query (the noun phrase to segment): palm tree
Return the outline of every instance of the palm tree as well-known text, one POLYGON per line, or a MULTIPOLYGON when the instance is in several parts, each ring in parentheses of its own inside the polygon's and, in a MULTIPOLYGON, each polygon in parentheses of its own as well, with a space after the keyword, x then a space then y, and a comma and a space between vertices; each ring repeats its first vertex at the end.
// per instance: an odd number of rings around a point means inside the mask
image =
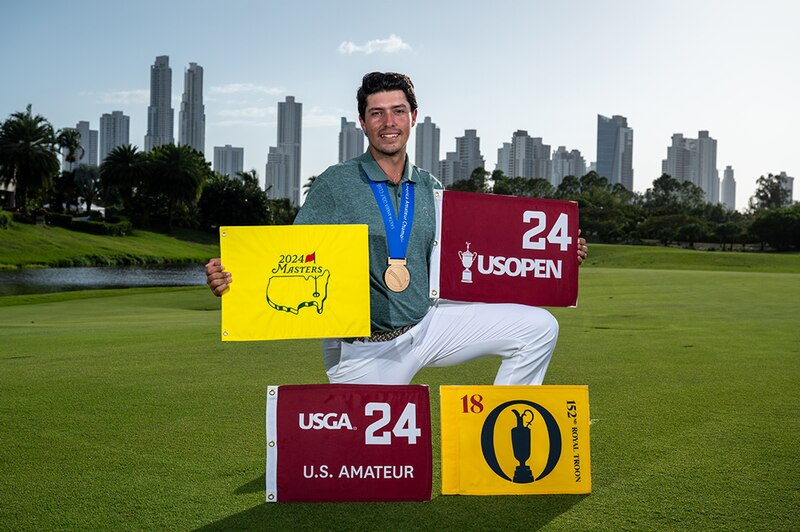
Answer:
POLYGON ((81 164, 74 172, 74 180, 78 195, 82 198, 86 204, 86 214, 91 212, 92 203, 98 194, 100 189, 100 185, 99 172, 96 166, 81 164))
POLYGON ((118 193, 125 210, 130 212, 133 198, 141 184, 144 175, 146 159, 143 153, 138 151, 138 147, 131 145, 122 145, 114 148, 107 156, 100 167, 101 186, 103 190, 113 189, 118 193))
POLYGON ((177 146, 173 144, 158 146, 150 152, 150 178, 155 190, 166 196, 168 204, 168 228, 172 230, 175 208, 180 204, 188 205, 195 203, 198 199, 206 176, 210 174, 209 165, 201 153, 185 145, 177 146))
POLYGON ((317 175, 313 175, 308 178, 307 182, 303 185, 304 191, 304 195, 307 195, 316 179, 317 175))
POLYGON ((79 159, 83 158, 85 151, 81 143, 81 136, 78 130, 74 128, 66 128, 59 130, 56 136, 56 142, 62 149, 66 150, 65 159, 69 163, 73 164, 79 159), (77 155, 79 151, 81 155, 77 155))
POLYGON ((14 112, 0 127, 0 181, 4 186, 14 185, 16 192, 16 204, 26 210, 28 197, 31 194, 37 195, 46 190, 52 178, 58 174, 60 164, 57 157, 56 140, 52 126, 43 116, 32 114, 32 107, 29 103, 25 112, 14 112))
POLYGON ((247 171, 236 172, 236 177, 240 178, 244 183, 258 184, 258 175, 256 169, 252 169, 247 171))

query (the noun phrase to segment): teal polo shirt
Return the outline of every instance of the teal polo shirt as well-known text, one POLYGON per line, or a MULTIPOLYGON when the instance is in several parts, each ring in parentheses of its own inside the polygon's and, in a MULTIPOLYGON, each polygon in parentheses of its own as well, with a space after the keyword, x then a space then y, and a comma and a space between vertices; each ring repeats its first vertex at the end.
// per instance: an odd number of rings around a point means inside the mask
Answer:
POLYGON ((391 331, 404 326, 416 324, 423 318, 430 306, 428 277, 431 252, 435 236, 435 213, 433 191, 443 187, 430 173, 411 164, 406 156, 404 174, 399 184, 391 183, 368 149, 363 155, 331 167, 316 178, 295 220, 294 224, 368 224, 369 245, 371 322, 372 333, 391 331), (413 182, 415 189, 414 217, 406 257, 411 280, 408 288, 398 294, 388 289, 383 278, 388 262, 388 247, 384 223, 379 207, 364 173, 373 181, 385 181, 397 214, 402 194, 402 186, 405 181, 413 182))

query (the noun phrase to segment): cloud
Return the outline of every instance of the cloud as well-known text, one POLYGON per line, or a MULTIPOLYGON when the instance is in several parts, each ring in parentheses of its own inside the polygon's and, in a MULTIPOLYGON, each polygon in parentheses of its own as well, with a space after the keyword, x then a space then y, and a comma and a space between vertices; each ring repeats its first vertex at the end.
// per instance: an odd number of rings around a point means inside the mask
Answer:
POLYGON ((207 126, 219 126, 224 127, 239 126, 262 127, 274 127, 277 119, 277 107, 263 107, 251 106, 249 107, 233 108, 220 110, 217 114, 217 119, 211 119, 207 126))
POLYGON ((273 121, 245 120, 241 119, 233 119, 231 120, 226 120, 212 121, 207 123, 207 126, 216 127, 257 127, 261 128, 274 127, 277 123, 273 121))
POLYGON ((280 88, 258 85, 251 83, 233 83, 229 84, 217 86, 212 86, 209 90, 210 94, 229 94, 252 93, 261 94, 278 95, 284 92, 284 90, 280 88))
POLYGON ((413 51, 410 45, 404 42, 401 38, 392 33, 387 39, 378 39, 369 41, 362 45, 359 45, 351 41, 346 41, 341 43, 338 48, 339 53, 349 55, 356 53, 363 53, 368 55, 375 53, 398 53, 406 51, 413 51))
POLYGON ((245 107, 247 108, 233 109, 224 109, 219 112, 219 115, 223 117, 234 118, 263 118, 269 116, 276 116, 276 107, 245 107))
POLYGON ((303 117, 303 127, 309 127, 313 128, 320 127, 334 127, 340 125, 341 114, 331 114, 318 106, 312 106, 303 117))
POLYGON ((99 98, 101 103, 136 104, 149 103, 149 90, 145 89, 135 89, 131 90, 109 91, 100 93, 89 91, 82 91, 79 95, 99 98))

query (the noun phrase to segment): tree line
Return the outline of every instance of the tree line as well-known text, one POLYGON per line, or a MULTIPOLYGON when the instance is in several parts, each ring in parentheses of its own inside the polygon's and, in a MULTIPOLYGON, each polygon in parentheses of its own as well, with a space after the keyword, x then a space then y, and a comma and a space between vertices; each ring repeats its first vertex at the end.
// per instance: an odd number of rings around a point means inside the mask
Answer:
POLYGON ((212 171, 203 154, 187 146, 170 144, 157 147, 148 152, 140 151, 136 146, 126 145, 115 147, 99 166, 80 165, 72 170, 60 170, 59 153, 63 153, 65 161, 74 163, 82 157, 80 134, 71 128, 56 131, 42 115, 34 115, 30 104, 24 112, 13 113, 0 127, 0 183, 15 188, 13 209, 21 220, 30 219, 34 212, 45 210, 54 213, 77 212, 80 205, 86 214, 99 214, 92 211, 92 206, 103 205, 107 217, 125 217, 136 227, 171 230, 175 227, 214 229, 221 225, 262 225, 291 223, 297 210, 288 199, 274 200, 268 198, 267 192, 259 187, 256 171, 242 172, 235 176, 224 176, 212 171))
MULTIPOLYGON (((187 146, 163 145, 145 153, 130 144, 114 148, 99 167, 81 165, 73 170, 60 171, 59 152, 71 163, 81 158, 80 136, 74 128, 56 131, 42 115, 34 115, 29 105, 25 112, 13 113, 0 127, 0 183, 16 187, 14 209, 21 219, 46 206, 50 212, 75 212, 81 203, 90 214, 93 205, 103 205, 107 217, 125 217, 136 227, 171 230, 176 226, 212 230, 222 225, 264 225, 292 223, 297 210, 288 199, 272 200, 259 185, 256 170, 225 177, 212 171, 203 154, 187 146)), ((800 204, 792 205, 785 182, 777 175, 760 176, 747 212, 730 211, 720 204, 705 203, 703 189, 689 182, 681 182, 664 173, 643 193, 632 192, 592 171, 583 176, 566 176, 556 188, 546 179, 505 176, 501 171, 490 172, 477 167, 468 178, 448 187, 454 190, 578 201, 583 234, 592 242, 631 243, 652 239, 667 245, 679 242, 691 247, 699 242, 716 243, 723 249, 733 249, 734 245, 755 244, 777 250, 800 249, 800 204)))
POLYGON ((456 182, 448 188, 454 190, 578 201, 582 232, 590 241, 610 243, 635 243, 647 240, 655 240, 666 246, 679 242, 691 247, 700 242, 719 244, 721 249, 733 249, 735 245, 757 244, 762 250, 767 247, 778 250, 800 249, 800 204, 792 204, 787 185, 779 175, 761 176, 757 181, 757 190, 751 199, 747 212, 730 211, 724 205, 707 203, 702 189, 690 182, 677 180, 667 174, 658 177, 644 193, 630 191, 620 184, 612 184, 604 177, 592 171, 583 176, 566 176, 556 188, 548 180, 539 178, 510 177, 497 170, 491 173, 482 168, 476 168, 468 179, 456 182))

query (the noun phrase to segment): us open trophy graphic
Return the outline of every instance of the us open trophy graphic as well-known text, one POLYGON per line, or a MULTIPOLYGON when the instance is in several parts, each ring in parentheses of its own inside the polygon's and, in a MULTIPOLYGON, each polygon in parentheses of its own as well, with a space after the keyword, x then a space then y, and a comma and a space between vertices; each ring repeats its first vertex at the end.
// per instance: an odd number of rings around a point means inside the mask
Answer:
POLYGON ((462 264, 465 268, 462 274, 462 283, 472 283, 472 274, 470 269, 477 255, 477 254, 469 250, 470 243, 466 241, 467 251, 459 251, 458 253, 461 260, 462 264))
POLYGON ((530 483, 534 481, 530 467, 525 464, 530 457, 531 453, 531 431, 530 426, 534 418, 533 412, 528 408, 521 414, 515 409, 512 410, 516 417, 517 425, 511 429, 511 436, 513 453, 515 458, 520 464, 515 469, 513 480, 514 483, 530 483), (526 424, 525 419, 527 414, 530 414, 530 419, 526 424))

